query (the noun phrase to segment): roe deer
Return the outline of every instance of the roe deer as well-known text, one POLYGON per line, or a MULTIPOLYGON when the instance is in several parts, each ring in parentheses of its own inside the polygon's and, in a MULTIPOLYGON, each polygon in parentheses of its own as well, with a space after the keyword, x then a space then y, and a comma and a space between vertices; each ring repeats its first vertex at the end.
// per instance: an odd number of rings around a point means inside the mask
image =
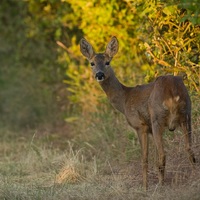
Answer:
POLYGON ((118 50, 118 41, 116 37, 112 37, 106 48, 105 53, 95 53, 92 46, 86 39, 82 38, 80 42, 80 49, 82 53, 89 61, 95 78, 105 92, 109 100, 113 106, 122 113, 124 114, 128 122, 136 131, 140 142, 142 152, 143 186, 146 190, 148 186, 147 181, 148 159, 148 134, 152 134, 158 154, 158 173, 159 183, 163 184, 164 179, 165 163, 166 160, 163 145, 162 134, 166 126, 170 131, 174 131, 179 124, 184 132, 185 140, 185 146, 188 153, 189 159, 192 164, 195 163, 195 158, 191 148, 191 102, 186 88, 181 77, 169 75, 158 77, 154 82, 144 85, 138 85, 135 87, 127 87, 120 83, 116 77, 113 70, 110 65, 111 60, 118 50))

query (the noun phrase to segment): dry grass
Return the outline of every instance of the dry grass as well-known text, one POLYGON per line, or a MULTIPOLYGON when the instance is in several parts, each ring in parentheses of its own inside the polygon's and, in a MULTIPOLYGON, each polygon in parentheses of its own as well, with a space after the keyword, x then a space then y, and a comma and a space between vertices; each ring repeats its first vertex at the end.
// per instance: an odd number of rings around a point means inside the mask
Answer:
MULTIPOLYGON (((165 185, 162 187, 158 185, 157 175, 155 167, 155 159, 151 159, 153 152, 152 150, 150 156, 149 181, 149 189, 147 193, 142 190, 141 185, 142 177, 140 159, 134 159, 131 161, 123 161, 97 159, 94 157, 87 159, 88 149, 74 150, 72 143, 67 143, 65 151, 61 151, 52 147, 47 148, 46 143, 41 144, 41 138, 25 140, 21 139, 17 141, 17 149, 15 149, 15 143, 4 143, 4 148, 1 148, 0 171, 0 199, 14 200, 17 199, 75 199, 94 199, 98 200, 103 199, 155 199, 173 199, 177 200, 188 199, 200 199, 200 167, 198 163, 194 170, 190 164, 184 151, 181 134, 178 134, 177 137, 167 137, 165 141, 167 154, 167 161, 165 185)), ((199 161, 200 146, 195 142, 195 153, 199 161)), ((197 142, 200 138, 194 138, 197 142)), ((199 136, 196 133, 195 137, 199 136)))
POLYGON ((56 177, 55 183, 61 184, 66 183, 76 183, 80 181, 82 179, 80 174, 77 171, 75 167, 71 166, 66 166, 62 168, 56 177))
POLYGON ((0 130, 0 199, 13 200, 30 200, 34 199, 67 200, 92 199, 97 200, 104 199, 127 200, 138 199, 167 200, 176 199, 174 200, 200 199, 200 129, 199 106, 195 106, 193 112, 193 129, 194 133, 193 142, 193 148, 198 162, 194 168, 191 166, 184 148, 184 139, 182 134, 178 131, 174 134, 165 133, 165 148, 167 156, 165 183, 162 187, 158 185, 158 181, 156 167, 156 161, 152 144, 150 144, 149 167, 149 189, 146 193, 141 187, 142 183, 142 177, 140 157, 140 146, 134 143, 134 134, 131 133, 123 117, 114 113, 97 117, 89 124, 80 123, 82 128, 76 126, 71 135, 77 135, 68 141, 66 137, 63 141, 63 133, 48 134, 48 132, 34 132, 32 138, 29 134, 21 133, 16 134, 7 130, 0 130))

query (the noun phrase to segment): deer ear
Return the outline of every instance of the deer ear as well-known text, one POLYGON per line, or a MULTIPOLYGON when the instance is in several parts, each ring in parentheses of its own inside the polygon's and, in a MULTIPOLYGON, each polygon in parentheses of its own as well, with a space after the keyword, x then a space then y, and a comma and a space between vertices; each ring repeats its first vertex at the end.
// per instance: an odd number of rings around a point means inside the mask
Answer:
POLYGON ((92 46, 91 45, 86 39, 82 38, 80 42, 80 50, 83 55, 88 59, 91 59, 94 55, 95 53, 92 46))
POLYGON ((106 48, 105 53, 106 54, 110 57, 112 58, 118 51, 119 46, 117 38, 114 36, 113 36, 108 44, 106 48))

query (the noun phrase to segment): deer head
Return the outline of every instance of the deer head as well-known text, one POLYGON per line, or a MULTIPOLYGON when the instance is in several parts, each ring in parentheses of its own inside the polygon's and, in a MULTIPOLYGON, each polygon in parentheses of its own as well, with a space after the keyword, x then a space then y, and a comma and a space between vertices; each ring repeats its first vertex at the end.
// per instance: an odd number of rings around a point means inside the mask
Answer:
POLYGON ((95 79, 99 82, 101 82, 109 78, 110 74, 112 70, 110 66, 110 63, 112 59, 117 52, 119 47, 117 38, 114 36, 113 36, 108 44, 104 53, 95 53, 92 46, 86 39, 82 38, 80 42, 80 50, 83 55, 87 58, 90 63, 95 79))

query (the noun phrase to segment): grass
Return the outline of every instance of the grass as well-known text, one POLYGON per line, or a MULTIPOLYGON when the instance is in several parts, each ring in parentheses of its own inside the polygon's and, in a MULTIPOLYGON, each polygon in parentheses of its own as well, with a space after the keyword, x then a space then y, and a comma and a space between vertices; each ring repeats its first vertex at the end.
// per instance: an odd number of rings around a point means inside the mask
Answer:
MULTIPOLYGON (((140 159, 140 148, 137 143, 135 135, 125 121, 124 117, 114 111, 96 114, 89 122, 85 118, 81 118, 66 129, 55 130, 54 132, 48 130, 23 132, 13 132, 6 129, 0 129, 0 199, 5 200, 46 200, 44 199, 53 200, 67 200, 92 199, 96 200, 105 199, 113 199, 117 200, 126 199, 176 199, 174 200, 200 199, 200 167, 199 162, 193 169, 188 160, 187 155, 184 149, 184 139, 182 134, 178 131, 174 134, 165 134, 165 147, 167 158, 165 185, 161 187, 158 184, 153 147, 150 143, 149 168, 149 188, 148 192, 143 191, 141 187, 142 177, 140 159)), ((200 123, 198 98, 193 109, 193 120, 194 144, 193 148, 198 162, 200 154, 200 140, 199 127, 200 123)))

